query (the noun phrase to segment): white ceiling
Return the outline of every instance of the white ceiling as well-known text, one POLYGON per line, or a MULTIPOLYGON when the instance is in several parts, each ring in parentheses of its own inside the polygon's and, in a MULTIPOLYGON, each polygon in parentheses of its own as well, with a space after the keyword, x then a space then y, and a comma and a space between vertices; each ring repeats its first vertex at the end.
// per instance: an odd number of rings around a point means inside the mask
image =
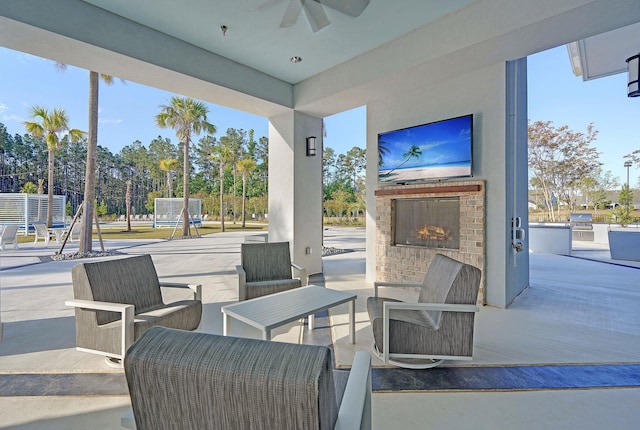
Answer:
POLYGON ((293 84, 301 81, 381 45, 473 2, 472 0, 372 0, 360 16, 353 17, 326 6, 323 7, 332 24, 317 32, 313 32, 306 17, 302 11, 293 27, 280 28, 280 24, 289 0, 191 0, 185 1, 165 0, 82 0, 128 19, 293 84), (289 60, 294 56, 301 56, 303 61, 295 64, 289 60), (224 24, 228 29, 225 37, 220 29, 224 24))

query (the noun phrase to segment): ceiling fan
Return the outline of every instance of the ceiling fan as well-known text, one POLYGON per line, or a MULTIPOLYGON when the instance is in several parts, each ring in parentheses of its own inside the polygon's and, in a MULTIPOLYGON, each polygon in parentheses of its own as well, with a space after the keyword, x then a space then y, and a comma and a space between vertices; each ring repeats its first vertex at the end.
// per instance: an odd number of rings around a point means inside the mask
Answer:
POLYGON ((359 16, 368 5, 370 0, 290 0, 280 25, 281 28, 292 26, 297 20, 302 10, 304 10, 306 16, 314 33, 329 25, 331 23, 322 5, 355 17, 359 16))

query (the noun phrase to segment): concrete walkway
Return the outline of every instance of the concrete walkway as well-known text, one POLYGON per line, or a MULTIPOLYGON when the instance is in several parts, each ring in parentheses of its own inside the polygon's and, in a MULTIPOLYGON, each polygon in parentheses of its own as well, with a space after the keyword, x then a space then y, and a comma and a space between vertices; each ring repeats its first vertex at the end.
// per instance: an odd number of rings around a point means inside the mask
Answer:
MULTIPOLYGON (((74 350, 74 311, 64 306, 64 301, 72 298, 70 268, 79 261, 46 262, 58 248, 21 244, 21 250, 0 253, 1 320, 5 325, 0 351, 0 428, 59 429, 118 429, 120 417, 130 405, 122 386, 122 372, 106 367, 101 357, 74 350), (69 387, 90 386, 88 390, 55 390, 67 383, 69 387), (27 395, 31 383, 38 389, 49 394, 27 395), (110 384, 117 388, 112 392, 100 392, 110 384)), ((640 270, 607 260, 603 250, 584 247, 573 257, 531 254, 531 287, 507 310, 484 307, 478 316, 475 356, 471 365, 481 370, 507 366, 546 365, 558 372, 567 372, 566 364, 576 364, 605 372, 598 364, 631 365, 640 362, 640 321, 637 310, 640 305, 640 270)), ((628 388, 616 388, 613 375, 610 384, 597 389, 555 388, 503 390, 400 390, 389 393, 375 392, 373 400, 374 429, 387 429, 400 426, 404 429, 515 428, 519 429, 636 428, 640 418, 640 382, 629 384, 628 388)), ((246 234, 233 232, 186 240, 130 242, 106 242, 107 249, 116 249, 128 255, 151 254, 161 278, 173 281, 203 283, 203 332, 222 333, 221 305, 237 301, 235 266, 239 261, 239 246, 246 234)), ((353 251, 324 258, 326 287, 358 291, 360 304, 373 291, 364 278, 364 230, 330 228, 325 231, 325 245, 353 251)), ((366 350, 369 346, 366 311, 358 309, 357 344, 352 348, 366 350)), ((335 353, 353 354, 341 344, 340 308, 332 318, 335 353)), ((298 328, 294 324, 277 334, 281 340, 290 340, 298 328)), ((422 370, 421 378, 428 380, 437 374, 422 370)), ((376 375, 390 372, 376 368, 376 375)))

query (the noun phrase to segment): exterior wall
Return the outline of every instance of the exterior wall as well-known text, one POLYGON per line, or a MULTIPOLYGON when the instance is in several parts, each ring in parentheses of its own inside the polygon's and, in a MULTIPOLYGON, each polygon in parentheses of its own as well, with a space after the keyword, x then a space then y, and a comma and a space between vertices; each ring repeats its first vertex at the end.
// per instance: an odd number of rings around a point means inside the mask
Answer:
MULTIPOLYGON (((485 218, 485 208, 484 181, 473 180, 449 182, 444 186, 440 183, 422 184, 403 186, 387 186, 379 189, 376 198, 376 266, 377 280, 383 281, 422 282, 431 261, 437 252, 480 268, 485 274, 485 238, 484 234, 485 218), (407 246, 392 246, 392 199, 404 198, 452 197, 457 195, 460 199, 460 246, 458 250, 407 246), (449 187, 477 185, 478 191, 446 191, 449 187), (403 191, 402 195, 392 194, 397 191, 403 191)), ((484 291, 484 279, 482 279, 478 302, 483 303, 484 291)))
MULTIPOLYGON (((483 180, 486 185, 485 198, 485 254, 484 267, 485 303, 504 308, 528 285, 528 256, 526 252, 517 253, 517 264, 512 263, 511 222, 514 210, 526 217, 527 189, 516 189, 516 182, 508 180, 507 169, 514 161, 513 156, 523 157, 526 166, 526 151, 508 155, 508 145, 515 145, 515 139, 507 139, 507 72, 505 63, 498 63, 464 74, 453 74, 451 78, 432 84, 417 86, 410 92, 398 94, 394 97, 376 101, 367 105, 367 206, 367 233, 366 270, 367 280, 377 280, 376 251, 378 244, 376 225, 378 218, 375 195, 377 187, 377 155, 377 133, 468 114, 474 114, 474 130, 473 167, 475 179, 483 180), (517 196, 523 194, 524 211, 520 210, 517 196)), ((526 183, 526 168, 510 174, 520 176, 520 182, 526 183)), ((526 110, 526 96, 524 100, 526 110)))

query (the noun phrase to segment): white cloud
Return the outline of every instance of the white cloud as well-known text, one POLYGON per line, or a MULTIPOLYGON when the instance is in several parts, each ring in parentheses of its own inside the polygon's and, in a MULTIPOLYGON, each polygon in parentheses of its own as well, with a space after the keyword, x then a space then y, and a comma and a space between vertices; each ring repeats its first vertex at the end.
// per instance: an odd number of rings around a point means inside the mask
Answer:
POLYGON ((3 103, 0 103, 0 119, 4 122, 8 122, 12 121, 19 122, 23 122, 26 120, 25 119, 16 115, 10 114, 8 114, 10 110, 9 106, 3 103))
POLYGON ((6 122, 9 121, 21 122, 25 122, 26 121, 24 118, 14 115, 2 115, 2 120, 6 122))
POLYGON ((123 120, 121 119, 99 119, 99 123, 104 124, 118 124, 123 122, 123 120))

